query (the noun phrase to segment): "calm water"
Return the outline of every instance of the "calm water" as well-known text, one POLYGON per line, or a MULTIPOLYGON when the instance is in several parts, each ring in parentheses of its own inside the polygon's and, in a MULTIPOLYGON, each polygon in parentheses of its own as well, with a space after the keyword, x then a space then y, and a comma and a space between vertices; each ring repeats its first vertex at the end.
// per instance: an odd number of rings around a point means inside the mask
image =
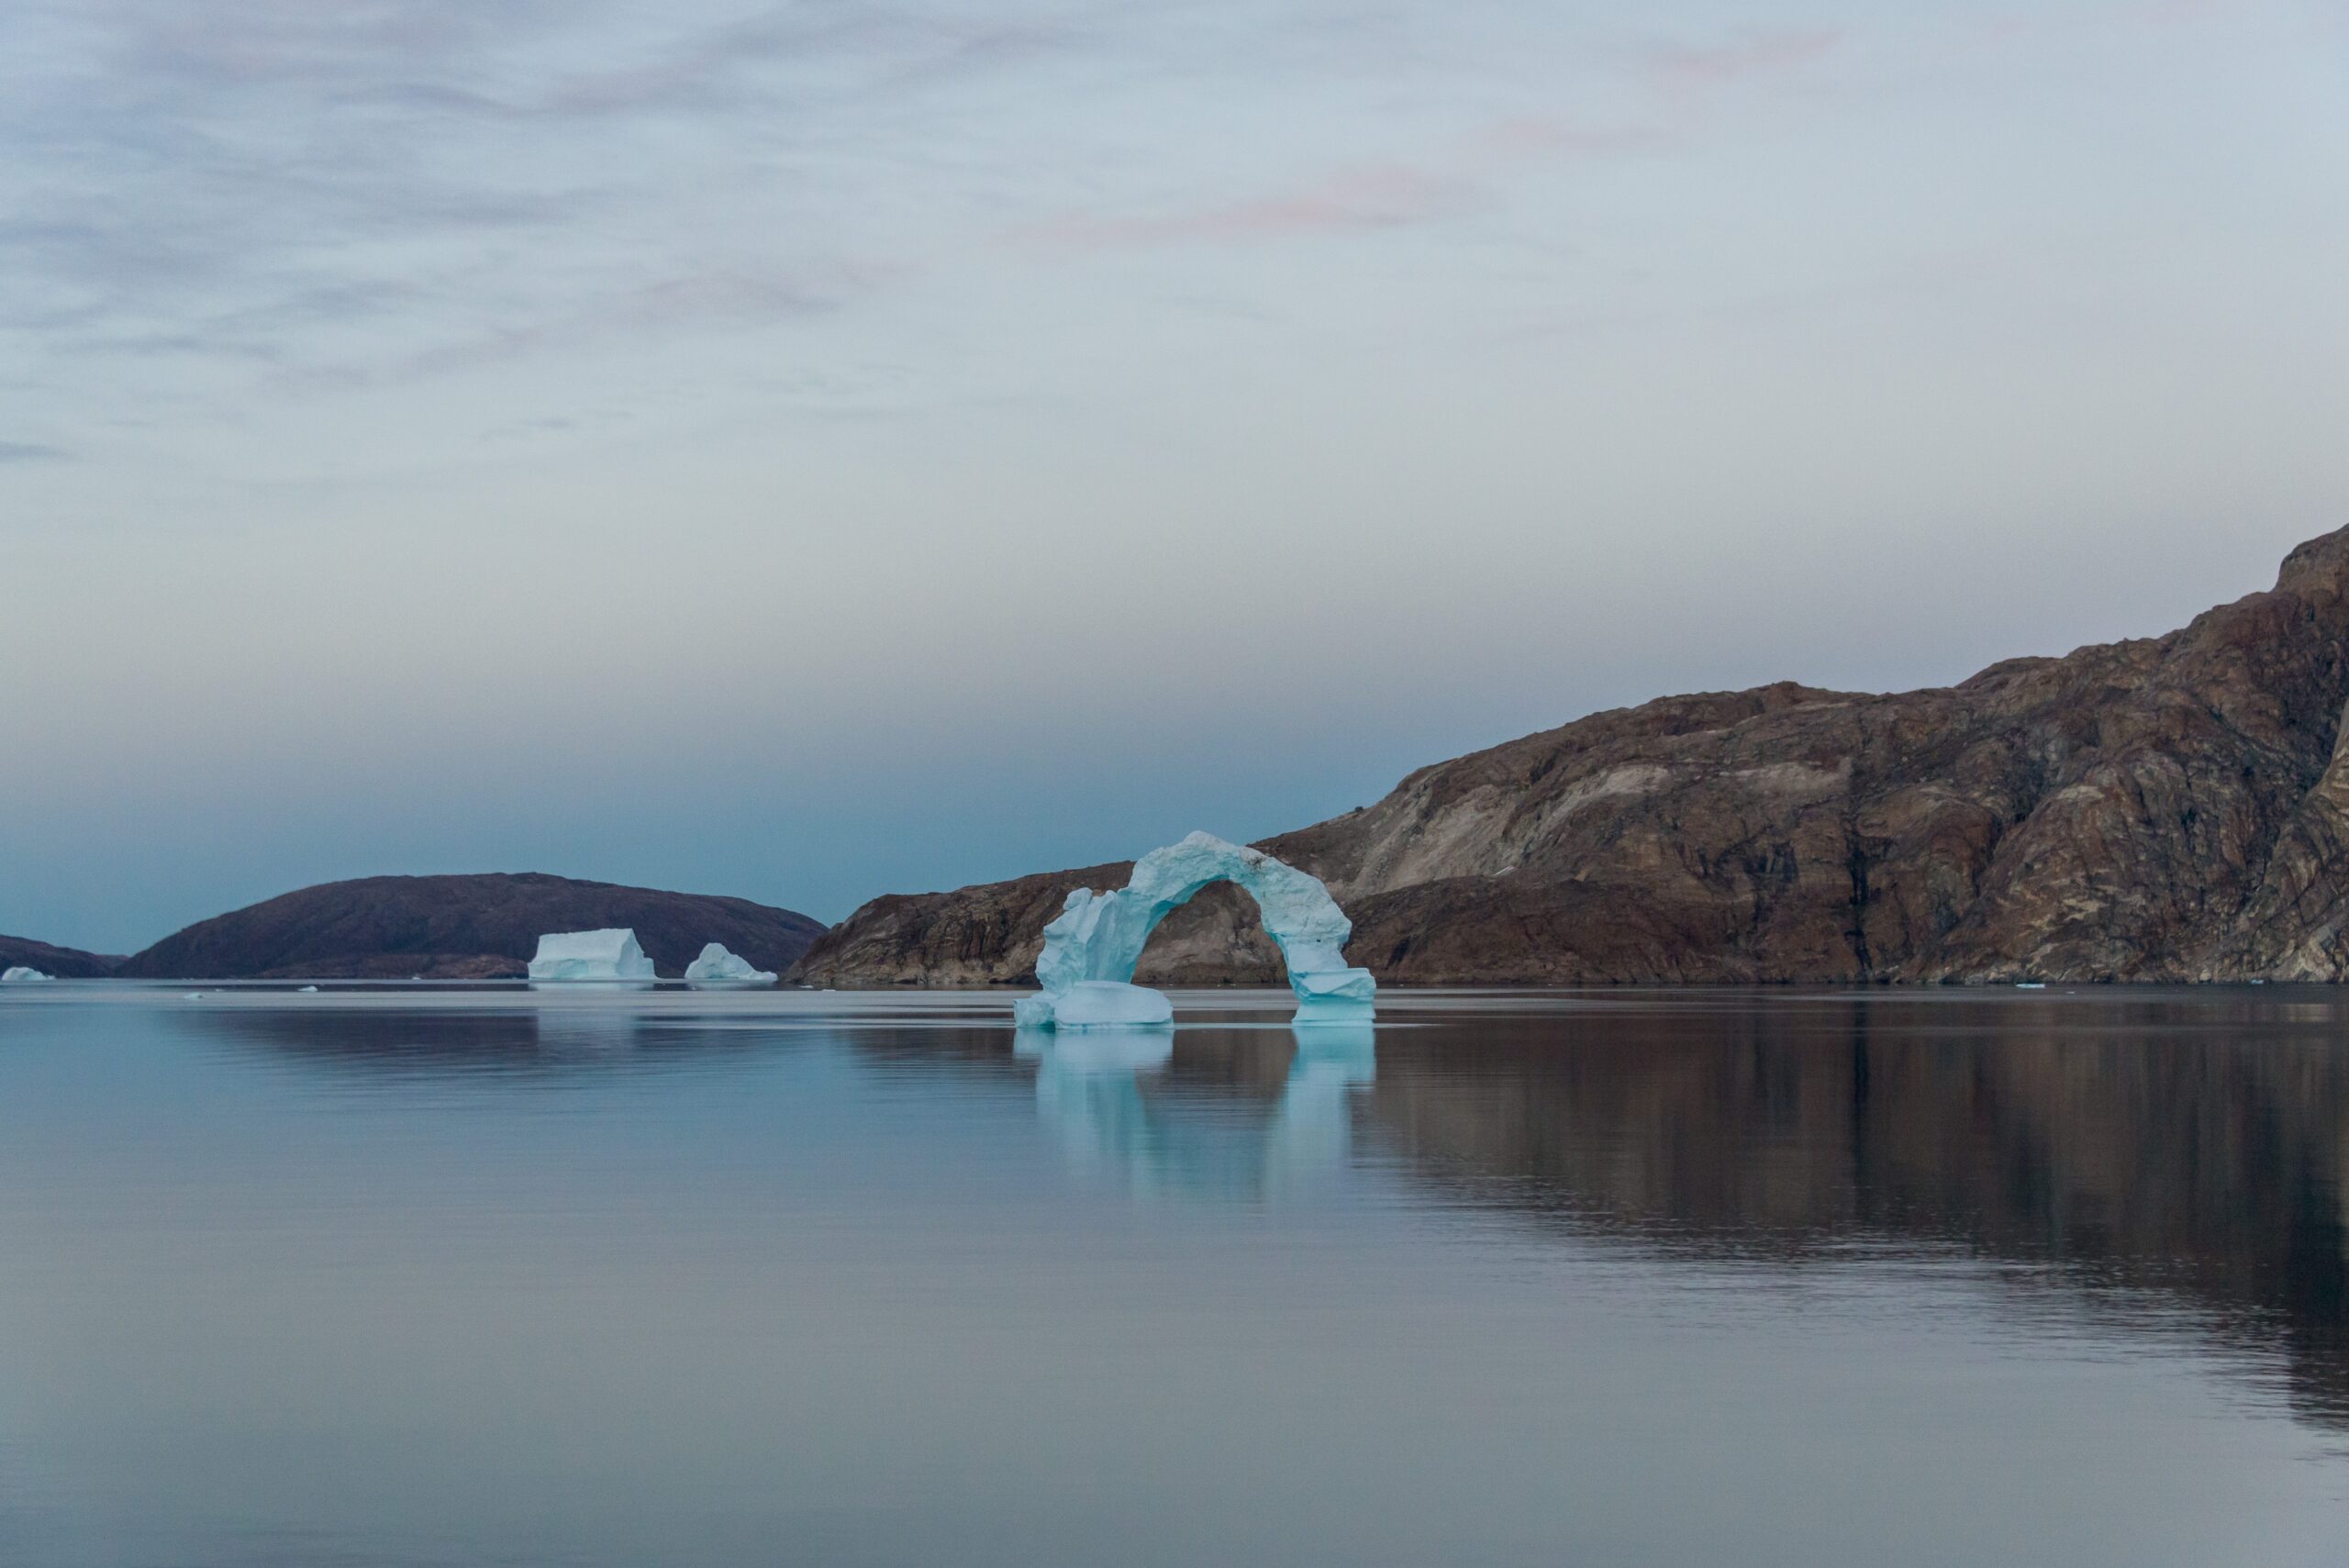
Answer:
POLYGON ((381 991, 306 995, 60 986, 0 994, 0 1561, 12 1565, 740 1564, 1802 1564, 2331 1565, 2349 1562, 2349 1006, 2321 991, 1387 995, 1378 1029, 1299 1046, 1264 995, 1184 995, 1173 1046, 1090 1037, 1036 1052, 1008 1029, 1008 997, 381 991))

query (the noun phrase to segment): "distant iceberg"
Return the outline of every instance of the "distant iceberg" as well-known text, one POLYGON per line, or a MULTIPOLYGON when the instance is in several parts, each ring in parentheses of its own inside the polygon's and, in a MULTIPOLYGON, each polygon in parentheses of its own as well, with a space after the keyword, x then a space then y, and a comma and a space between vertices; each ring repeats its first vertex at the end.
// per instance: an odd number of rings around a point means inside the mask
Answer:
POLYGON ((632 929, 610 929, 598 930, 542 935, 527 970, 532 983, 650 983, 656 977, 653 963, 641 949, 632 929))
POLYGON ((688 983, 700 986, 725 987, 755 987, 774 985, 779 976, 774 973, 759 970, 721 944, 714 941, 706 945, 697 958, 685 968, 685 977, 688 983))
POLYGON ((14 984, 50 982, 53 977, 32 967, 20 965, 7 968, 4 973, 0 973, 0 984, 14 984))

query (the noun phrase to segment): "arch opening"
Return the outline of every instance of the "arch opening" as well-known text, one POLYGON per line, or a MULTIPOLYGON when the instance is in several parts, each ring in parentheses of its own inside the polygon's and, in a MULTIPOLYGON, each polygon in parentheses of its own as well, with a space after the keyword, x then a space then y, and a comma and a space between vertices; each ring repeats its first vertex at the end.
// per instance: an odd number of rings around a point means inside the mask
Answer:
POLYGON ((1318 878, 1261 852, 1200 832, 1140 859, 1126 888, 1104 894, 1082 888, 1071 892, 1060 915, 1048 927, 1036 971, 1042 991, 1021 1001, 1016 1014, 1022 1026, 1050 1029, 1170 1024, 1172 1008, 1163 994, 1132 984, 1133 973, 1150 936, 1167 915, 1208 886, 1229 881, 1250 895, 1280 954, 1298 1006, 1296 1023, 1361 1022, 1374 1015, 1375 984, 1368 971, 1349 965, 1342 953, 1352 925, 1318 878))

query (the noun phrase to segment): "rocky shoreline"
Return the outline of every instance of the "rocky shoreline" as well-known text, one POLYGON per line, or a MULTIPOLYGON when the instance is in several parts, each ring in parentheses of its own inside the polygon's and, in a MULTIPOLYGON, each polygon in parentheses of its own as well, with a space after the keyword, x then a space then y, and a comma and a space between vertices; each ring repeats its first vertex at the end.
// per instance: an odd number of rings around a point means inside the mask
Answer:
MULTIPOLYGON (((2340 980, 2349 967, 2349 769, 2338 755, 2349 684, 2349 529, 2293 550, 2273 589, 2214 609, 2170 635, 1998 663, 1959 685, 1892 695, 1847 694, 1782 684, 1610 711, 1414 773, 1375 806, 1257 844, 1325 880, 1355 922, 1348 956, 1388 984, 1507 984, 2340 980)), ((870 902, 818 940, 786 979, 828 985, 1030 984, 1042 929, 1071 888, 1119 886, 1130 866, 1115 863, 870 902)), ((1136 975, 1145 985, 1271 983, 1280 972, 1243 896, 1219 887, 1167 920, 1136 975)))

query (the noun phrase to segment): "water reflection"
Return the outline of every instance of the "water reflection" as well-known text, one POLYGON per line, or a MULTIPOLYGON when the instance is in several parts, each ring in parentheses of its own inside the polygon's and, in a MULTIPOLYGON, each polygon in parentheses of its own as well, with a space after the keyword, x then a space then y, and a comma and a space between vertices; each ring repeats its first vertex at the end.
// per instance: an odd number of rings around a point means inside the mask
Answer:
POLYGON ((2335 1006, 2242 1009, 2224 1000, 2097 1001, 2066 1008, 1994 1011, 1971 1001, 1609 1007, 1405 1036, 1386 1051, 1368 1109, 1378 1140, 1412 1173, 1461 1201, 1525 1216, 1574 1235, 1608 1235, 1653 1251, 1732 1255, 1802 1270, 1833 1266, 1861 1250, 1980 1256, 2012 1265, 2000 1277, 2020 1292, 2058 1291, 2140 1327, 2175 1329, 2177 1309, 2227 1346, 2285 1354, 2292 1402, 2305 1415, 2349 1426, 2349 1230, 2343 1163, 2349 1139, 2349 1062, 2335 1006))
POLYGON ((1171 1073, 1181 1036, 1163 1030, 1019 1031, 1014 1054, 1035 1062, 1038 1107, 1074 1168, 1116 1177, 1139 1192, 1252 1198, 1269 1195, 1343 1169, 1352 1151, 1353 1101, 1375 1077, 1375 1028, 1367 1023, 1321 1026, 1289 1031, 1286 1039, 1263 1031, 1223 1042, 1226 1061, 1246 1061, 1286 1050, 1291 1060, 1276 1097, 1234 1092, 1232 1084, 1198 1085, 1171 1073))
POLYGON ((870 1022, 842 1016, 696 1013, 690 999, 594 1007, 408 1013, 314 1007, 186 1014, 240 1050, 384 1074, 656 1073, 759 1057, 796 1042, 947 1096, 1032 1092, 1068 1171, 1137 1192, 1249 1203, 1319 1184, 1399 1179, 1422 1199, 1655 1257, 1742 1261, 1800 1275, 1883 1258, 1987 1260, 2010 1302, 2094 1311, 2137 1346, 2176 1345, 2179 1334, 2254 1357, 2256 1376, 2278 1375, 2301 1417, 2349 1429, 2349 1050, 2343 1006, 2329 995, 2273 989, 2255 1002, 2238 993, 2112 993, 2070 999, 1711 994, 1701 997, 1399 999, 1379 1032, 1225 1028, 1033 1038, 945 1011, 925 1019, 901 1000, 870 1022))

